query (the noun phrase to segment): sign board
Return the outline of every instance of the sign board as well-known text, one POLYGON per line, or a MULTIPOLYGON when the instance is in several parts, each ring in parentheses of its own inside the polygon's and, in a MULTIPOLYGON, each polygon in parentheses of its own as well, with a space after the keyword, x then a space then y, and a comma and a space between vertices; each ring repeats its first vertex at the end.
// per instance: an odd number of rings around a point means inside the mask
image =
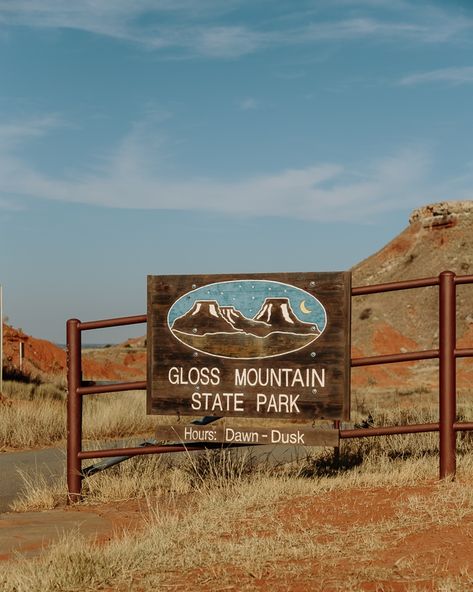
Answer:
POLYGON ((148 276, 148 384, 147 405, 148 413, 155 414, 304 420, 327 419, 349 419, 351 277, 349 272, 190 276, 148 276))
POLYGON ((285 427, 262 428, 240 427, 221 425, 209 425, 203 426, 188 424, 190 425, 158 426, 156 433, 159 440, 192 443, 203 442, 257 445, 265 444, 272 445, 281 444, 290 445, 339 447, 339 431, 334 429, 318 429, 311 427, 296 425, 285 427))

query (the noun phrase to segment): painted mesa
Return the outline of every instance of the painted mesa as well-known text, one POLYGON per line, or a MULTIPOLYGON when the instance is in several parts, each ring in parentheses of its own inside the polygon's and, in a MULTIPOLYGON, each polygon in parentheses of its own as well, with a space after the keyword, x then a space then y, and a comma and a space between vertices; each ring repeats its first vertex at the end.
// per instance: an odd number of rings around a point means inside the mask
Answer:
MULTIPOLYGON (((345 272, 287 274, 195 276, 148 276, 148 413, 221 418, 230 417, 300 420, 347 419, 349 407, 350 274, 345 272)), ((315 430, 309 431, 293 427, 251 430, 225 426, 220 421, 218 427, 175 425, 159 433, 163 437, 191 442, 216 442, 288 444, 316 444, 315 430)))

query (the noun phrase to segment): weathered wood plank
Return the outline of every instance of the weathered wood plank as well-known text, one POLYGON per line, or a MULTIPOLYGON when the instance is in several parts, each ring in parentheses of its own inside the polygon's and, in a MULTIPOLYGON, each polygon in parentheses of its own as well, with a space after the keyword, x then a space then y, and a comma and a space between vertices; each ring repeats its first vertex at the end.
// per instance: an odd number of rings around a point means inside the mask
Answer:
POLYGON ((339 446, 339 431, 334 429, 324 429, 301 426, 262 428, 241 427, 220 425, 197 426, 191 424, 187 425, 159 426, 156 431, 156 436, 158 440, 189 443, 203 442, 210 443, 247 443, 253 445, 262 445, 266 444, 273 445, 292 445, 334 447, 339 446))

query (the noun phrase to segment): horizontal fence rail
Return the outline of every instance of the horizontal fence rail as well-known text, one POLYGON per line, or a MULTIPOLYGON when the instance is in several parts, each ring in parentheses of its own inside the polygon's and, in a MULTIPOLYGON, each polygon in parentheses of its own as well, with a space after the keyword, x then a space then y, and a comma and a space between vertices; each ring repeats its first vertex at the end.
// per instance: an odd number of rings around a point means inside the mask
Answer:
MULTIPOLYGON (((161 453, 178 452, 190 451, 202 449, 202 445, 180 445, 160 445, 141 447, 131 447, 108 449, 92 450, 82 451, 78 453, 78 459, 84 459, 105 458, 125 455, 130 457, 140 455, 161 453)), ((222 444, 206 444, 206 448, 220 448, 222 444)))
MULTIPOLYGON (((473 348, 456 348, 456 285, 473 284, 473 275, 456 276, 453 272, 446 271, 434 277, 356 287, 352 288, 352 297, 431 287, 437 287, 439 291, 439 349, 351 358, 351 367, 360 367, 435 359, 439 359, 439 421, 435 423, 346 429, 339 429, 340 438, 345 439, 433 432, 439 432, 439 475, 441 479, 454 476, 456 469, 456 433, 460 431, 473 431, 473 422, 456 422, 456 358, 473 357, 473 348)), ((68 391, 67 414, 67 476, 69 501, 77 501, 80 497, 83 477, 82 460, 98 458, 179 452, 209 448, 220 448, 222 444, 157 445, 97 450, 82 450, 82 396, 133 390, 147 390, 147 381, 116 382, 82 381, 81 331, 146 323, 147 315, 131 316, 84 322, 77 319, 67 320, 67 339, 68 391)))
POLYGON ((95 321, 83 322, 78 321, 78 329, 83 330, 91 330, 121 326, 129 325, 146 323, 147 319, 147 315, 135 315, 137 316, 122 317, 95 321))
POLYGON ((394 363, 432 359, 439 357, 439 350, 426 350, 424 351, 395 354, 382 355, 367 357, 353 358, 351 361, 351 367, 358 367, 394 363))
POLYGON ((133 382, 111 383, 107 385, 100 385, 82 386, 77 389, 77 395, 87 395, 108 393, 115 392, 120 392, 134 390, 146 390, 147 386, 146 381, 137 381, 133 382))
POLYGON ((352 288, 352 296, 370 295, 372 294, 411 289, 438 286, 440 276, 437 277, 427 278, 380 284, 376 284, 352 288))

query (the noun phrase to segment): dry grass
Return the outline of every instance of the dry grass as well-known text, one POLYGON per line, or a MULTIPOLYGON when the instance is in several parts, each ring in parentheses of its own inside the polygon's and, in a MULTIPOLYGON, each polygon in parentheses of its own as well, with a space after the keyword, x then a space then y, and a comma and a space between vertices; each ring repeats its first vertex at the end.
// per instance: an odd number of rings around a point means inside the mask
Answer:
POLYGON ((17 448, 21 449, 34 447, 40 445, 49 445, 63 439, 65 434, 64 405, 65 396, 64 391, 59 383, 42 384, 11 381, 4 381, 3 386, 3 394, 11 400, 11 404, 2 406, 0 414, 0 449, 17 448))
MULTIPOLYGON (((293 477, 273 478, 261 474, 252 479, 231 479, 224 485, 221 479, 214 488, 207 485, 199 490, 185 509, 163 511, 158 503, 152 510, 144 532, 126 535, 100 547, 75 535, 66 538, 37 560, 8 564, 2 577, 4 592, 86 591, 109 587, 114 590, 178 590, 199 589, 256 590, 255 582, 267 581, 270 590, 292 590, 291 585, 311 581, 311 590, 362 590, 361 583, 368 581, 393 580, 393 567, 380 568, 373 564, 373 558, 402 547, 412 534, 423 534, 444 523, 455 525, 473 516, 473 495, 457 484, 439 485, 432 496, 415 495, 396 504, 393 518, 362 524, 318 524, 315 530, 296 518, 286 521, 278 510, 287 506, 287 501, 311 494, 314 500, 321 497, 320 483, 293 477), (440 514, 428 510, 432 504, 442 508, 440 514)), ((450 577, 441 563, 419 566, 405 557, 396 563, 397 577, 405 582, 408 575, 412 584, 406 590, 425 590, 425 580, 433 584, 427 589, 452 592, 468 589, 473 580, 467 572, 450 577)), ((391 590, 380 583, 376 590, 391 590)), ((351 505, 348 497, 344 505, 351 505)))
MULTIPOLYGON (((381 486, 405 486, 435 480, 438 474, 438 453, 429 433, 425 434, 412 441, 414 445, 409 451, 402 437, 374 438, 361 441, 344 441, 340 455, 337 459, 331 449, 307 449, 307 455, 294 461, 277 464, 258 457, 258 449, 213 451, 175 455, 170 458, 152 455, 132 458, 123 463, 84 480, 82 503, 93 504, 164 495, 169 496, 207 491, 256 480, 267 483, 277 492, 282 488, 296 495, 309 495, 335 490, 381 486)), ((24 488, 12 505, 12 510, 19 511, 49 509, 66 504, 66 477, 52 485, 38 473, 23 476, 24 488)), ((473 473, 473 447, 468 449, 465 445, 458 458, 458 474, 461 479, 473 473)))
POLYGON ((428 497, 420 495, 414 495, 409 497, 406 502, 399 507, 398 512, 398 517, 406 522, 407 518, 412 515, 419 524, 424 524, 427 529, 433 526, 455 526, 460 525, 465 518, 473 515, 473 489, 469 486, 462 483, 441 483, 438 487, 434 494, 428 497))
POLYGON ((120 438, 149 433, 154 434, 157 422, 155 417, 146 415, 146 393, 142 391, 132 391, 125 393, 116 393, 98 397, 85 397, 83 413, 84 439, 99 440, 106 438, 120 438))
POLYGON ((10 505, 10 510, 18 512, 45 510, 51 509, 67 503, 67 497, 65 493, 67 490, 67 485, 65 473, 61 479, 52 482, 46 478, 43 472, 37 470, 32 472, 18 470, 23 482, 22 489, 18 492, 18 496, 10 505))
POLYGON ((22 401, 18 404, 2 407, 0 414, 0 449, 16 448, 20 449, 29 448, 42 445, 46 446, 62 440, 65 435, 65 424, 63 414, 63 404, 52 400, 44 400, 40 404, 27 401, 22 401))
POLYGON ((53 400, 64 401, 66 397, 66 387, 64 382, 60 379, 55 380, 47 383, 41 383, 37 381, 25 381, 4 380, 3 385, 3 394, 9 398, 14 400, 31 401, 39 402, 45 400, 53 400))
MULTIPOLYGON (((126 535, 100 547, 75 535, 67 538, 36 560, 7 563, 0 586, 6 592, 37 592, 109 589, 118 590, 254 590, 265 581, 271 590, 304 589, 310 580, 312 590, 363 590, 363 582, 377 582, 375 590, 392 590, 390 582, 400 580, 408 592, 427 590, 455 592, 473 588, 473 578, 467 570, 451 574, 443 563, 418 564, 401 553, 411 536, 428 536, 432 529, 469 524, 473 536, 473 490, 470 483, 473 472, 473 441, 469 434, 458 436, 458 482, 438 485, 432 494, 416 493, 395 503, 393 516, 379 521, 353 524, 319 524, 312 528, 296 517, 287 526, 278 509, 301 499, 322 500, 324 495, 345 490, 406 487, 434 482, 438 474, 438 433, 344 441, 338 459, 330 449, 308 449, 305 458, 277 465, 256 461, 257 447, 251 453, 234 450, 174 456, 172 464, 165 457, 147 456, 134 458, 84 481, 84 504, 140 498, 158 501, 151 509, 145 533, 126 535), (184 495, 186 502, 178 511, 169 508, 169 500, 178 502, 184 495), (401 549, 399 558, 392 565, 389 559, 396 549, 401 549), (373 562, 376 556, 388 558, 384 567, 373 562), (165 511, 159 502, 166 498, 165 511)), ((354 399, 353 418, 360 425, 391 425, 437 421, 435 395, 424 390, 380 398, 376 392, 354 399), (417 395, 422 396, 422 404, 415 405, 417 395)), ((141 430, 144 410, 137 395, 132 393, 128 403, 122 407, 123 396, 101 398, 90 403, 84 425, 94 426, 90 433, 127 435, 128 425, 141 430), (130 409, 136 404, 136 424, 130 409)), ((65 481, 52 486, 34 476, 25 476, 25 490, 14 506, 19 511, 54 507, 65 503, 65 481)), ((461 404, 461 416, 472 420, 472 404, 465 399, 461 404)), ((344 504, 349 508, 351 495, 346 496, 344 504)))
MULTIPOLYGON (((289 476, 296 488, 310 486, 312 492, 330 488, 369 487, 375 485, 407 485, 429 479, 435 479, 438 473, 438 433, 395 436, 343 441, 339 458, 335 458, 332 449, 307 449, 307 456, 300 461, 277 467, 255 463, 252 454, 243 463, 240 455, 199 456, 197 461, 190 455, 182 462, 170 464, 161 457, 150 456, 138 457, 83 481, 86 504, 127 499, 165 493, 180 493, 199 490, 206 481, 214 486, 220 481, 226 482, 263 474, 271 479, 289 476)), ((144 391, 97 396, 84 399, 84 437, 90 439, 85 448, 103 448, 100 440, 117 437, 125 438, 143 434, 152 435, 158 421, 167 422, 173 419, 146 415, 144 391)), ((44 395, 40 406, 35 396, 32 402, 30 385, 24 385, 15 395, 20 404, 5 408, 0 418, 1 441, 3 446, 29 446, 63 440, 65 432, 64 402, 44 395)), ((393 391, 382 396, 375 390, 354 395, 352 416, 358 426, 399 425, 437 421, 436 396, 425 388, 400 393, 393 391), (421 395, 421 404, 416 404, 421 395)), ((24 489, 13 507, 18 511, 56 507, 64 503, 66 491, 65 479, 53 485, 47 483, 41 475, 24 475, 24 489)), ((458 438, 458 466, 460 476, 472 470, 473 439, 471 434, 460 434, 458 438)), ((473 415, 473 403, 464 399, 461 409, 462 416, 471 419, 473 415)))
MULTIPOLYGON (((392 566, 383 567, 373 563, 373 557, 391 554, 393 548, 402 548, 410 536, 428 534, 431 530, 448 524, 457 525, 473 518, 473 494, 471 488, 453 483, 439 485, 433 495, 415 494, 397 503, 393 517, 382 521, 352 524, 318 524, 315 530, 296 517, 286 524, 277 509, 300 499, 320 500, 330 492, 377 487, 403 487, 435 481, 438 469, 437 435, 424 434, 406 437, 398 436, 344 442, 338 459, 327 449, 311 449, 305 458, 281 466, 255 462, 256 449, 249 453, 236 450, 180 455, 179 462, 170 463, 163 457, 147 456, 135 458, 86 480, 84 504, 137 498, 157 499, 144 533, 128 534, 105 545, 98 546, 75 535, 66 538, 35 561, 23 561, 7 564, 1 584, 6 592, 36 592, 111 589, 120 591, 137 590, 176 590, 199 589, 256 590, 255 582, 267 582, 270 590, 290 590, 310 581, 312 590, 363 590, 362 582, 378 582, 376 590, 392 590, 389 583, 398 577, 407 584, 405 590, 414 592, 427 589, 443 592, 460 592, 471 587, 473 577, 466 571, 452 575, 440 561, 421 566, 403 556, 392 566), (187 503, 177 511, 169 510, 169 500, 178 502, 184 494, 187 503), (167 510, 163 510, 160 502, 165 496, 167 510)), ((24 496, 15 508, 20 510, 52 507, 65 502, 65 482, 53 487, 34 480, 27 482, 24 496)), ((469 438, 460 442, 459 479, 468 479, 473 471, 473 449, 469 438)), ((371 414, 370 422, 421 421, 418 413, 392 408, 392 416, 371 414)), ((350 506, 350 495, 344 503, 350 506)))
MULTIPOLYGON (((63 442, 66 436, 66 395, 63 388, 56 384, 30 384, 9 381, 5 382, 4 393, 12 400, 12 404, 3 406, 0 415, 0 449, 18 449, 31 448, 63 442)), ((85 439, 98 440, 109 438, 120 438, 144 434, 153 434, 157 423, 156 418, 146 415, 146 394, 142 391, 130 391, 132 392, 110 394, 97 397, 85 397, 83 405, 83 435, 85 439)))

